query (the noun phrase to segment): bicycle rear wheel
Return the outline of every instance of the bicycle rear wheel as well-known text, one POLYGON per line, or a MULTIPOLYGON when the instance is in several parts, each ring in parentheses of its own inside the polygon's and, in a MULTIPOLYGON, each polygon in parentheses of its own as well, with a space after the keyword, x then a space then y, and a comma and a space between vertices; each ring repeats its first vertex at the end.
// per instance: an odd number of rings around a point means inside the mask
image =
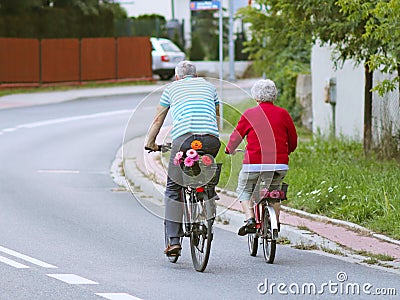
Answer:
POLYGON ((262 242, 263 244, 263 252, 265 260, 268 263, 273 263, 275 258, 276 250, 276 239, 274 239, 272 229, 271 230, 270 216, 269 211, 267 207, 265 207, 264 213, 262 242))
POLYGON ((216 210, 214 200, 209 200, 205 194, 203 201, 198 199, 197 199, 193 191, 191 198, 191 216, 192 225, 190 239, 190 244, 192 260, 195 270, 199 272, 203 272, 207 266, 210 254, 212 239, 213 241, 213 226, 216 210))

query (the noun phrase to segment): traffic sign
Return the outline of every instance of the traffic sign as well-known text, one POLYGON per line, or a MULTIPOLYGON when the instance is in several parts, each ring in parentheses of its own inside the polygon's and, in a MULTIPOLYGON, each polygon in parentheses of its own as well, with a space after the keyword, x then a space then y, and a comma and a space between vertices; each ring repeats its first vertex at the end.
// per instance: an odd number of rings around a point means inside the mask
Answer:
POLYGON ((194 11, 209 10, 219 10, 220 6, 220 1, 198 1, 194 2, 190 2, 190 10, 194 11))

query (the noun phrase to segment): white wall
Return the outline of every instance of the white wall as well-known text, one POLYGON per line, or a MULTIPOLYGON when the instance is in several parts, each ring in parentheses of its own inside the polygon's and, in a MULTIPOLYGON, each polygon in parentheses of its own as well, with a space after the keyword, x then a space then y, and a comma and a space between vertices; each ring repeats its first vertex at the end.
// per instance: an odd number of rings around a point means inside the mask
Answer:
POLYGON ((336 135, 344 134, 343 135, 357 139, 361 139, 363 135, 364 105, 364 75, 363 66, 355 66, 353 62, 348 61, 339 69, 335 71, 331 58, 332 53, 330 47, 321 47, 317 45, 312 48, 311 62, 312 84, 313 132, 315 133, 319 130, 324 134, 329 134, 332 123, 332 108, 330 104, 324 102, 324 88, 326 79, 332 77, 336 77, 337 86, 336 123, 336 135))

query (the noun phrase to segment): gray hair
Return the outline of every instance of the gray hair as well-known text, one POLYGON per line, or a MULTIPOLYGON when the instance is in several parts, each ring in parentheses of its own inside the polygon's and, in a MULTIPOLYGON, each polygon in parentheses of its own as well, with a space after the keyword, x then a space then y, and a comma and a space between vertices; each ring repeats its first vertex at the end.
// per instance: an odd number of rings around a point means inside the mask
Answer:
POLYGON ((187 76, 196 76, 196 68, 194 64, 192 62, 188 61, 182 61, 178 63, 175 68, 175 73, 181 80, 181 78, 185 78, 187 76))
POLYGON ((256 82, 253 86, 251 90, 252 97, 259 101, 264 102, 273 102, 276 100, 278 92, 276 88, 275 84, 272 80, 268 79, 264 80, 260 80, 256 82))

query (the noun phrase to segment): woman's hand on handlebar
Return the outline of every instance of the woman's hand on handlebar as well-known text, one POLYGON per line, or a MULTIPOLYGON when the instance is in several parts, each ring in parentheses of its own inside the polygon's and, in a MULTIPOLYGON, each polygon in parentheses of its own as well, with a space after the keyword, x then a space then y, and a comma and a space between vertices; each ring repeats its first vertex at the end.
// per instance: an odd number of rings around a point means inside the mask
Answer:
POLYGON ((232 152, 230 152, 226 147, 225 152, 226 154, 230 155, 234 155, 239 152, 245 152, 245 150, 241 149, 237 148, 239 149, 236 149, 232 152))

